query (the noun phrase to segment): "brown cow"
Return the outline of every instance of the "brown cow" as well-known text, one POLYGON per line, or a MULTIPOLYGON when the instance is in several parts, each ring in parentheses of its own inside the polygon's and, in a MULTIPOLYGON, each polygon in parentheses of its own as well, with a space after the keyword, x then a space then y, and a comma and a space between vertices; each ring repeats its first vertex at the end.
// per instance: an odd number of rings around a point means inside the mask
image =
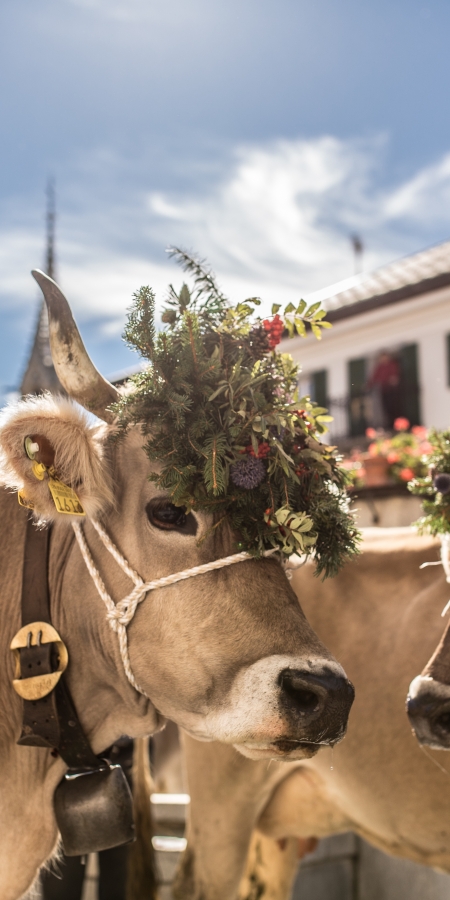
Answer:
MULTIPOLYGON (((419 743, 430 746, 436 749, 450 750, 450 622, 446 627, 437 647, 421 674, 414 679, 410 686, 407 701, 407 712, 419 743)), ((442 615, 448 614, 448 599, 450 588, 450 583, 447 587, 447 600, 442 615)), ((448 553, 448 542, 444 539, 443 547, 441 553, 448 553)), ((443 569, 448 572, 448 563, 443 569)))
MULTIPOLYGON (((151 469, 139 429, 133 429, 122 442, 111 442, 115 425, 92 423, 72 400, 47 396, 25 399, 2 413, 0 424, 0 519, 2 527, 0 581, 0 634, 3 675, 0 686, 0 753, 2 780, 0 808, 0 900, 16 900, 30 887, 40 867, 54 852, 58 838, 52 795, 65 770, 65 764, 44 748, 16 746, 21 731, 22 701, 13 689, 14 668, 10 644, 21 623, 21 591, 27 511, 19 506, 14 491, 21 490, 26 501, 34 502, 34 515, 53 520, 49 558, 49 582, 52 623, 69 649, 67 680, 81 723, 96 754, 123 735, 142 736, 157 730, 169 716, 198 738, 217 739, 233 744, 253 759, 311 757, 322 743, 328 745, 342 738, 354 692, 344 673, 309 626, 277 561, 249 560, 152 591, 138 607, 128 630, 130 670, 141 690, 136 690, 125 673, 123 651, 106 617, 107 610, 75 541, 70 516, 56 513, 46 479, 24 449, 40 454, 39 465, 52 466, 61 481, 75 490, 87 513, 83 528, 87 545, 108 592, 116 602, 128 594, 133 585, 103 544, 93 523, 99 518, 134 570, 147 582, 231 554, 233 543, 231 534, 212 532, 207 515, 185 515, 147 479, 151 469)), ((101 417, 112 419, 105 408, 118 396, 89 360, 66 301, 55 284, 41 273, 36 273, 48 303, 52 352, 57 374, 68 394, 101 417)))
POLYGON ((302 763, 265 765, 243 759, 228 746, 198 743, 187 736, 185 743, 191 805, 188 847, 176 886, 177 899, 232 900, 236 897, 253 828, 257 828, 242 896, 265 896, 278 900, 287 899, 297 863, 298 839, 326 836, 351 829, 386 852, 450 871, 450 778, 421 749, 412 734, 404 708, 409 681, 419 661, 428 657, 441 631, 440 613, 449 596, 442 569, 419 569, 421 563, 437 558, 438 544, 431 539, 418 537, 409 529, 381 529, 365 540, 361 556, 324 584, 317 582, 309 565, 298 571, 292 582, 313 627, 342 662, 355 685, 356 697, 346 738, 339 747, 302 763))

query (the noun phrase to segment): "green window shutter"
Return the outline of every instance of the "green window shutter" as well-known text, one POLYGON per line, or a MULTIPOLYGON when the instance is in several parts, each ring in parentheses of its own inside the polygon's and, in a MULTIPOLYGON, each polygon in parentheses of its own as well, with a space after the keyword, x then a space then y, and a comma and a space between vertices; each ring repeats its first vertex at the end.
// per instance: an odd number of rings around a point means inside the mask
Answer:
POLYGON ((328 407, 328 396, 327 383, 328 379, 327 374, 327 370, 323 369, 312 373, 311 380, 311 399, 316 402, 320 407, 328 407))
POLYGON ((364 389, 367 379, 367 362, 366 358, 350 359, 348 363, 349 387, 349 396, 360 396, 364 389))
POLYGON ((354 359, 348 361, 349 405, 349 416, 350 436, 356 436, 364 434, 368 424, 366 420, 365 411, 365 388, 367 380, 367 359, 363 357, 354 359))
POLYGON ((400 364, 401 376, 401 415, 406 417, 412 425, 420 424, 421 420, 420 413, 420 398, 418 372, 418 346, 415 344, 406 345, 401 348, 398 355, 400 364))

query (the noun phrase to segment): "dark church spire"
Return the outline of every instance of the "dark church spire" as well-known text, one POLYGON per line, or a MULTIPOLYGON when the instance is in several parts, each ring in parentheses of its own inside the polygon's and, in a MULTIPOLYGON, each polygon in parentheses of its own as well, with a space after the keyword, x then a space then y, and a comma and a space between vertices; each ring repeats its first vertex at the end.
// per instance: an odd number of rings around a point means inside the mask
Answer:
MULTIPOLYGON (((44 300, 39 302, 39 312, 35 330, 33 343, 21 386, 22 395, 40 393, 47 390, 53 393, 63 393, 62 387, 58 379, 52 362, 49 339, 48 315, 44 300)), ((49 179, 46 194, 47 199, 46 218, 46 255, 45 268, 46 274, 55 280, 55 224, 56 212, 54 179, 49 179)))
POLYGON ((53 178, 50 178, 47 185, 47 199, 46 222, 47 243, 46 258, 46 274, 55 281, 55 219, 56 215, 55 204, 55 183, 53 178))

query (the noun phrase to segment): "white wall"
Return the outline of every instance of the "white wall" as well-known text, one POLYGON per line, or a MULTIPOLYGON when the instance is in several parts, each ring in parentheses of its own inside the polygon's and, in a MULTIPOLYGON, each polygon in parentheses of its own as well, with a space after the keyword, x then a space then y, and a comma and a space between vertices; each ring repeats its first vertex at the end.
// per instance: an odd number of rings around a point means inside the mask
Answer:
POLYGON ((305 376, 316 370, 328 369, 328 389, 331 399, 348 396, 347 361, 356 357, 373 355, 383 348, 396 347, 401 344, 418 343, 419 382, 421 389, 421 413, 424 426, 450 427, 450 388, 447 383, 446 335, 450 333, 450 287, 440 290, 345 319, 334 324, 332 329, 326 330, 320 343, 310 334, 304 339, 296 337, 291 341, 283 341, 283 349, 289 350, 295 359, 300 362, 305 376))

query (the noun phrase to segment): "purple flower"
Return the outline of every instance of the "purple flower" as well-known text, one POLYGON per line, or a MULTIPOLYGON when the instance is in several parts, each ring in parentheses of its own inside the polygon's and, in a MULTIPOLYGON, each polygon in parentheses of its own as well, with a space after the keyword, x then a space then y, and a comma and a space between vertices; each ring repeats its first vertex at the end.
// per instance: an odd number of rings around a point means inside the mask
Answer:
POLYGON ((266 473, 265 465, 261 459, 247 455, 234 463, 231 467, 231 479, 236 486, 242 488, 249 490, 255 488, 265 479, 266 473))
POLYGON ((450 492, 450 474, 442 473, 435 476, 433 483, 436 490, 445 495, 450 492))

